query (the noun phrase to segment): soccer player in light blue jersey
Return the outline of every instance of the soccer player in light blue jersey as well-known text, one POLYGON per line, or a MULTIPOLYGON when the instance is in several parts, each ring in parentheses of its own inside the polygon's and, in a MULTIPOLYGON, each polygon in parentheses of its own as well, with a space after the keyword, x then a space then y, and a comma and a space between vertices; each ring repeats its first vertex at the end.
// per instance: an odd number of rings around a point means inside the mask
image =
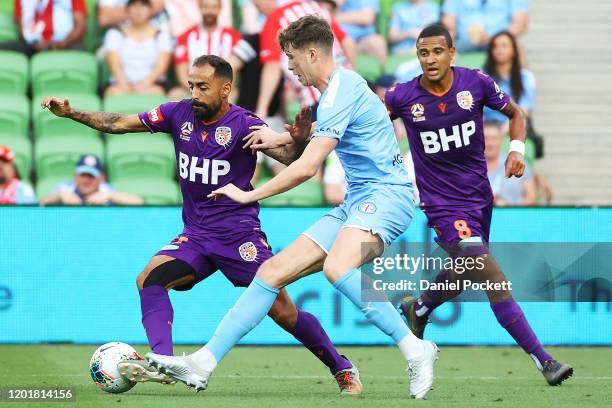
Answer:
MULTIPOLYGON (((246 204, 285 192, 312 177, 328 155, 335 149, 346 172, 348 188, 344 203, 323 217, 285 249, 261 265, 254 280, 222 321, 206 346, 188 356, 172 357, 149 353, 146 359, 153 365, 172 377, 200 390, 207 387, 209 377, 219 362, 237 342, 260 322, 268 311, 281 288, 302 277, 322 270, 329 281, 358 307, 372 323, 393 339, 408 363, 411 396, 422 399, 433 386, 433 364, 437 358, 437 348, 433 343, 419 339, 410 332, 400 315, 390 302, 369 302, 362 300, 360 267, 382 253, 386 247, 405 231, 412 219, 414 210, 412 185, 409 181, 386 108, 357 73, 334 66, 332 55, 333 35, 327 22, 315 16, 306 16, 288 26, 279 36, 279 42, 289 61, 289 67, 303 85, 315 86, 322 93, 317 110, 318 121, 307 145, 298 134, 311 127, 299 125, 291 133, 277 134, 270 129, 257 127, 251 147, 275 150, 277 156, 283 154, 296 158, 286 169, 263 186, 251 191, 244 191, 230 183, 212 192, 211 197, 226 196, 239 203, 246 204)), ((357 372, 353 372, 355 393, 362 391, 357 372)))

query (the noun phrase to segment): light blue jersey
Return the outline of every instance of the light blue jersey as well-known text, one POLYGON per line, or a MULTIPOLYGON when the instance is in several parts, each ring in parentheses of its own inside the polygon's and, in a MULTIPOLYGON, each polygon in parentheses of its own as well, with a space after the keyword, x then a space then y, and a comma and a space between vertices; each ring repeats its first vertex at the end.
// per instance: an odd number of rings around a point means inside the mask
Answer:
POLYGON ((339 67, 333 73, 326 91, 321 96, 317 110, 317 125, 313 137, 326 137, 337 139, 338 143, 335 150, 345 171, 348 187, 344 202, 321 219, 303 233, 320 246, 325 252, 329 251, 341 228, 352 227, 369 231, 379 236, 385 245, 389 244, 405 231, 412 220, 414 209, 412 184, 409 179, 387 110, 382 102, 368 87, 365 80, 356 73, 339 67))
POLYGON ((394 129, 384 104, 369 88, 365 80, 353 71, 338 67, 332 75, 327 89, 321 96, 317 110, 317 125, 313 136, 331 137, 338 140, 336 152, 345 171, 349 190, 368 184, 411 185, 395 136, 394 129))

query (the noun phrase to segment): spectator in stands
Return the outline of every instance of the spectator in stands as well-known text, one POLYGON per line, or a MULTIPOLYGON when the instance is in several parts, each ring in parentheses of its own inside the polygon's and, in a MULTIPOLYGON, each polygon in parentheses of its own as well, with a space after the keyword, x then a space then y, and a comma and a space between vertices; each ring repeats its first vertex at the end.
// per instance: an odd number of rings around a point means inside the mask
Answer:
POLYGON ((110 86, 105 91, 106 96, 130 93, 153 94, 164 94, 165 90, 161 85, 165 78, 171 59, 172 42, 169 36, 150 24, 151 8, 151 0, 128 0, 126 11, 128 18, 128 23, 121 28, 113 28, 107 32, 104 43, 106 58, 112 74, 110 86))
POLYGON ((176 76, 178 86, 172 89, 169 94, 170 98, 177 99, 184 97, 189 91, 187 82, 188 80, 188 70, 192 61, 200 55, 211 54, 219 56, 227 60, 232 54, 232 50, 241 38, 241 34, 232 28, 219 25, 218 19, 221 12, 222 5, 221 0, 200 0, 201 13, 202 17, 202 24, 194 26, 178 37, 174 56, 176 76))
MULTIPOLYGON (((518 46, 515 38, 510 32, 504 31, 493 36, 487 50, 487 58, 483 70, 494 79, 503 91, 511 96, 523 110, 528 117, 530 116, 534 106, 535 80, 534 75, 528 70, 521 67, 518 46)), ((508 118, 501 112, 485 108, 485 120, 492 121, 507 122, 508 118)))
POLYGON ((334 17, 337 22, 341 24, 342 29, 356 42, 358 51, 375 56, 380 62, 383 67, 387 57, 387 45, 385 40, 381 35, 376 32, 376 20, 379 9, 379 0, 335 0, 338 6, 338 10, 334 17))
POLYGON ((492 36, 500 31, 507 31, 517 37, 526 32, 528 23, 528 0, 446 0, 443 5, 442 13, 442 22, 455 38, 455 46, 458 52, 484 51, 492 36))
POLYGON ((85 0, 50 0, 46 1, 32 0, 15 0, 14 9, 14 17, 20 33, 20 41, 0 44, 0 49, 11 49, 31 55, 39 51, 71 49, 83 49, 82 41, 85 33, 87 12, 85 0))
POLYGON ((524 174, 520 179, 515 177, 509 178, 505 178, 505 164, 506 154, 502 152, 502 145, 504 134, 500 123, 494 122, 485 122, 484 126, 485 146, 485 158, 487 162, 488 176, 493 192, 495 206, 502 206, 512 205, 517 206, 527 206, 536 204, 537 195, 533 172, 530 166, 526 166, 524 174))
MULTIPOLYGON (((202 24, 202 20, 200 0, 165 0, 165 12, 167 15, 170 32, 173 38, 177 38, 193 27, 202 24)), ((218 25, 226 27, 233 25, 232 14, 232 0, 221 0, 221 11, 218 17, 218 25)))
POLYGON ((60 184, 53 193, 41 200, 42 205, 58 204, 63 205, 140 205, 144 203, 141 197, 130 194, 116 191, 110 184, 106 182, 101 161, 96 155, 84 155, 79 160, 76 166, 74 180, 65 182, 60 184))
POLYGON ((15 153, 8 147, 0 145, 0 205, 11 205, 36 204, 37 202, 34 192, 30 186, 20 180, 19 173, 14 163, 15 153))
POLYGON ((391 52, 394 54, 415 54, 415 48, 416 40, 422 29, 426 26, 439 20, 440 16, 440 8, 438 4, 430 0, 406 0, 397 2, 393 5, 388 38, 391 45, 391 52))
MULTIPOLYGON (((128 22, 127 7, 128 0, 98 0, 97 20, 100 27, 105 28, 122 25, 128 22)), ((164 0, 151 0, 151 16, 157 16, 164 8, 164 0)))

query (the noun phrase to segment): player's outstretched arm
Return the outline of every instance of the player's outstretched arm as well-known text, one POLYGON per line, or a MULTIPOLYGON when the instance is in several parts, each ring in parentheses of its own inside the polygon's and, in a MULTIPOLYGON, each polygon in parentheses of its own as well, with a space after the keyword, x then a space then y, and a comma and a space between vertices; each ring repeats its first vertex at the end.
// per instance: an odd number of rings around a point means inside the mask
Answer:
POLYGON ((325 159, 337 145, 339 140, 325 137, 317 137, 309 143, 300 158, 292 163, 273 178, 263 185, 256 189, 251 191, 243 191, 231 183, 213 191, 208 197, 215 198, 221 196, 225 196, 239 203, 245 204, 253 202, 286 192, 304 182, 314 176, 323 163, 325 159))
POLYGON ((505 177, 521 177, 525 170, 525 164, 524 157, 526 133, 526 120, 525 115, 521 108, 514 102, 512 100, 500 111, 510 118, 509 129, 511 142, 510 149, 505 165, 505 177))
POLYGON ((128 114, 130 115, 108 112, 88 112, 76 110, 71 107, 68 99, 61 100, 55 97, 45 97, 41 103, 42 109, 48 109, 54 114, 59 117, 66 117, 90 127, 105 133, 112 133, 116 134, 136 132, 145 132, 149 130, 146 127, 140 120, 137 114, 128 114))

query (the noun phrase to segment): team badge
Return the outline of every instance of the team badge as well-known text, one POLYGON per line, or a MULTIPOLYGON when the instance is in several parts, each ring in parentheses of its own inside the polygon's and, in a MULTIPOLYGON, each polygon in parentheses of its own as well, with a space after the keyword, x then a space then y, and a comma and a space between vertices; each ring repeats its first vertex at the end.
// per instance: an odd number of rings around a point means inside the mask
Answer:
POLYGON ((207 138, 208 135, 206 131, 203 131, 201 134, 202 142, 205 142, 207 138))
POLYGON ((249 241, 244 243, 240 245, 239 249, 239 253, 242 259, 248 262, 252 262, 256 260, 258 253, 257 249, 254 243, 249 241))
POLYGON ((365 202, 360 204, 358 208, 360 212, 367 214, 371 214, 376 212, 377 208, 375 204, 371 202, 365 202))
POLYGON ((217 127, 215 131, 215 141, 220 145, 224 147, 225 147, 231 143, 231 128, 224 126, 220 126, 222 127, 217 127))
POLYGON ((180 139, 185 141, 189 141, 190 140, 190 136, 193 131, 193 123, 191 122, 184 122, 181 126, 181 132, 180 139))
POLYGON ((423 121, 425 120, 424 111, 424 107, 422 104, 418 103, 417 104, 413 104, 410 109, 413 116, 413 122, 418 122, 423 121))
POLYGON ((471 110, 473 107, 473 97, 470 91, 462 91, 458 93, 457 93, 456 97, 458 105, 463 109, 472 111, 471 110))

